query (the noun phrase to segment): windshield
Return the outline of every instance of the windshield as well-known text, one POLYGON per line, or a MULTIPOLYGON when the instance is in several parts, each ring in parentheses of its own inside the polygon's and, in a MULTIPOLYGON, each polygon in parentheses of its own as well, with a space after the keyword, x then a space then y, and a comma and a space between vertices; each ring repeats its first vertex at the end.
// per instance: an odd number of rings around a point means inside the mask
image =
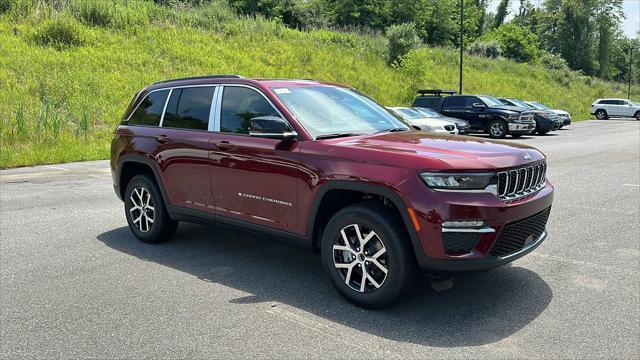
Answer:
POLYGON ((408 120, 425 118, 422 114, 415 110, 407 108, 393 108, 403 119, 408 120))
POLYGON ((536 108, 540 110, 548 110, 551 109, 547 106, 543 104, 536 102, 529 102, 529 104, 530 104, 536 108))
POLYGON ((477 96, 489 107, 498 107, 503 106, 503 103, 501 102, 496 98, 489 96, 477 96))
POLYGON ((424 116, 428 117, 437 118, 443 117, 441 114, 431 109, 425 108, 414 108, 414 110, 420 113, 424 116))
POLYGON ((305 129, 315 138, 319 136, 334 134, 370 134, 386 130, 399 128, 409 130, 406 125, 392 116, 387 110, 370 99, 354 90, 340 87, 324 85, 316 86, 300 86, 271 88, 275 94, 298 120, 305 129))
POLYGON ((509 101, 519 107, 527 109, 535 109, 535 107, 520 100, 516 99, 508 99, 509 101))

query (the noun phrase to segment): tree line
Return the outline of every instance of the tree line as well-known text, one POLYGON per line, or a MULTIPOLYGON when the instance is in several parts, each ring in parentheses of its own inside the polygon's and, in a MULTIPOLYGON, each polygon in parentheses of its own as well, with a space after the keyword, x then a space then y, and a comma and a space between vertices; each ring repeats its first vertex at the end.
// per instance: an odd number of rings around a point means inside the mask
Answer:
MULTIPOLYGON (((624 36, 621 26, 624 17, 621 0, 546 0, 538 7, 533 5, 530 0, 500 0, 495 13, 489 11, 489 0, 464 0, 464 46, 474 53, 486 56, 504 56, 520 62, 541 63, 553 67, 566 67, 608 80, 622 81, 627 80, 631 48, 635 48, 632 58, 636 81, 640 80, 640 41, 624 36), (517 13, 509 14, 511 2, 518 2, 517 13)), ((460 0, 229 0, 229 4, 239 13, 249 15, 260 15, 273 19, 278 19, 288 26, 301 29, 328 27, 354 29, 365 32, 370 31, 406 35, 399 43, 408 43, 410 48, 414 38, 429 46, 460 47, 460 0)), ((403 51, 396 51, 391 55, 401 57, 403 51)))

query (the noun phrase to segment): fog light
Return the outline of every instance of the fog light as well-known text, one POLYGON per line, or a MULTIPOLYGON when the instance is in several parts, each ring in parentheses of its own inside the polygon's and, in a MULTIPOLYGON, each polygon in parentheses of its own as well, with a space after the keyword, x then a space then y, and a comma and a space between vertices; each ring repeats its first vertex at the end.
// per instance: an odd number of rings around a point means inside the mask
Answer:
POLYGON ((482 227, 485 225, 484 221, 478 220, 465 220, 463 221, 446 221, 442 223, 442 227, 453 228, 463 228, 478 227, 482 227))

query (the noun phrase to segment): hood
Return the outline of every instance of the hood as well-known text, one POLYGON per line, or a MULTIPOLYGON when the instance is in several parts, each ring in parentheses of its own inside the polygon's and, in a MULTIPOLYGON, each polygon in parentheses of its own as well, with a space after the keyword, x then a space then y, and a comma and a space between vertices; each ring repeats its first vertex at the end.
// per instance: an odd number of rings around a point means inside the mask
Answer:
POLYGON ((496 107, 493 109, 497 109, 508 110, 513 111, 519 113, 527 111, 531 111, 529 109, 525 109, 520 107, 508 105, 504 105, 502 106, 496 107))
MULTIPOLYGON (((407 161, 401 164, 406 165, 413 164, 419 168, 428 166, 426 161, 420 162, 421 159, 434 159, 446 163, 451 169, 460 170, 491 170, 518 166, 544 159, 544 155, 534 148, 525 145, 489 140, 473 137, 453 135, 434 135, 419 131, 411 131, 373 135, 368 135, 330 140, 332 145, 357 149, 364 149, 377 152, 388 152, 407 155, 407 161)), ((376 154, 372 157, 380 160, 386 158, 381 154, 376 154)), ((395 165, 397 165, 398 158, 394 157, 395 165)))
POLYGON ((569 113, 566 111, 558 109, 550 109, 549 111, 553 112, 559 115, 564 115, 569 116, 569 113))

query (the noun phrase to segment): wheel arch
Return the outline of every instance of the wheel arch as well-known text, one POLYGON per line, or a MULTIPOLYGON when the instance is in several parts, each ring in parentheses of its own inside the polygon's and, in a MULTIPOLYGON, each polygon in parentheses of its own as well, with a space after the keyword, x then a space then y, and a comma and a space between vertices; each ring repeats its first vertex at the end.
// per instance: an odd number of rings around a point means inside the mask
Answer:
POLYGON ((170 206, 164 185, 159 174, 156 164, 151 160, 143 156, 137 155, 127 155, 121 158, 119 165, 118 189, 120 198, 123 199, 127 184, 136 175, 145 173, 151 175, 151 176, 158 186, 165 204, 170 206))
POLYGON ((413 221, 409 213, 409 208, 398 194, 394 190, 382 185, 365 184, 351 181, 334 180, 323 184, 319 190, 313 202, 309 215, 309 220, 306 231, 306 236, 314 251, 318 251, 323 229, 333 214, 338 210, 346 206, 369 199, 373 201, 383 201, 392 206, 399 216, 402 223, 412 245, 415 255, 422 249, 418 234, 413 224, 413 221), (337 198, 342 200, 336 204, 333 200, 337 198))

